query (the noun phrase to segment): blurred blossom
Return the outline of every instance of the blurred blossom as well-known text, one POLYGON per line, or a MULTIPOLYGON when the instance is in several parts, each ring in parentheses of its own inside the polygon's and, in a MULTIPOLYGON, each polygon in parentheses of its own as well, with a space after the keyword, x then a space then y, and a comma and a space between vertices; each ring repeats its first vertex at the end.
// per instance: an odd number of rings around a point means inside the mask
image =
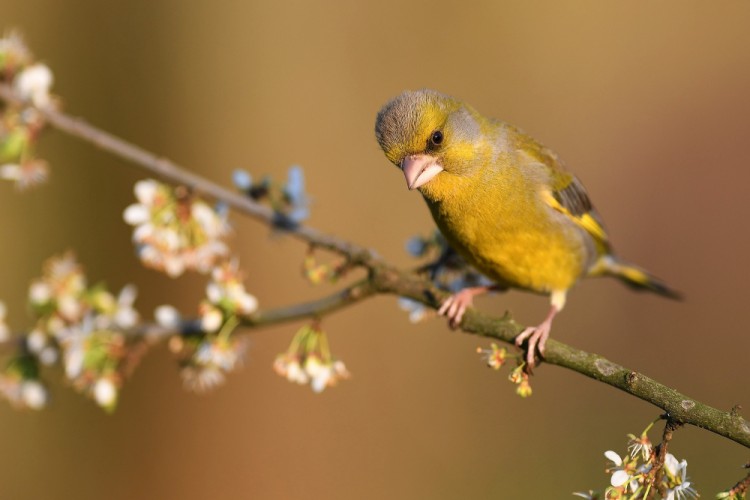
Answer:
POLYGON ((233 172, 232 177, 234 185, 239 189, 243 191, 249 191, 252 186, 252 176, 246 170, 242 169, 235 169, 233 172))
POLYGON ((25 66, 31 62, 32 56, 21 35, 15 31, 11 31, 2 38, 0 38, 0 72, 10 73, 14 73, 17 68, 25 66))
POLYGON ((286 181, 281 187, 267 176, 256 182, 249 172, 243 169, 234 169, 232 176, 233 184, 240 190, 256 202, 267 202, 275 213, 274 225, 278 228, 289 228, 297 226, 310 217, 310 198, 305 190, 305 180, 302 168, 296 165, 289 168, 286 181))
POLYGON ((398 304, 400 308, 408 313, 410 323, 417 323, 425 319, 428 313, 428 310, 426 306, 420 302, 411 299, 406 297, 399 297, 398 304))
MULTIPOLYGON (((47 162, 34 156, 34 146, 45 123, 44 115, 31 106, 6 103, 0 111, 0 179, 13 181, 17 189, 23 190, 45 182, 50 174, 47 162)), ((30 101, 34 105, 40 107, 55 107, 58 101, 49 93, 53 82, 52 71, 42 63, 32 64, 31 55, 20 37, 17 33, 12 32, 0 39, 0 79, 12 85, 16 94, 22 99, 30 101)))
POLYGON ((53 346, 48 345, 38 353, 38 358, 40 362, 44 365, 49 366, 54 365, 58 361, 59 357, 59 352, 57 348, 53 346))
POLYGON ((126 285, 119 294, 113 316, 113 321, 116 326, 123 329, 132 329, 139 321, 139 314, 133 307, 134 302, 138 291, 134 285, 126 285))
POLYGON ((157 323, 161 326, 168 329, 177 330, 179 329, 182 321, 180 314, 174 306, 167 305, 163 305, 156 308, 154 315, 157 323))
POLYGON ((4 302, 0 300, 0 343, 7 341, 10 337, 10 329, 7 324, 6 321, 7 308, 4 302))
POLYGON ((341 264, 334 265, 327 263, 318 263, 312 250, 309 250, 303 261, 302 272, 305 279, 315 286, 325 282, 335 283, 347 269, 345 264, 341 264))
POLYGON ((203 339, 198 343, 188 342, 180 343, 182 361, 181 374, 185 387, 189 390, 200 393, 206 392, 224 383, 227 374, 238 369, 241 365, 242 358, 247 348, 246 340, 237 338, 218 336, 210 336, 203 339))
POLYGON ((274 371, 279 375, 286 378, 290 382, 297 383, 301 385, 307 384, 309 381, 309 377, 302 367, 296 354, 289 354, 285 353, 277 356, 274 362, 273 367, 274 371))
POLYGON ((64 365, 66 375, 76 389, 92 398, 100 406, 109 411, 113 410, 117 400, 116 393, 122 382, 123 376, 120 372, 127 358, 129 352, 123 334, 115 331, 95 329, 95 320, 89 316, 80 324, 67 328, 60 336, 60 344, 62 348, 64 365), (110 397, 108 391, 114 391, 115 395, 110 397))
POLYGON ((211 279, 206 289, 206 294, 209 302, 222 310, 228 314, 245 315, 249 315, 256 311, 258 307, 257 299, 252 295, 247 292, 242 281, 242 274, 239 269, 237 261, 225 262, 217 266, 212 270, 211 279))
MULTIPOLYGON (((510 372, 508 379, 512 382, 517 385, 516 390, 516 394, 524 398, 528 397, 532 395, 532 389, 530 383, 529 376, 524 369, 526 363, 522 362, 510 372)), ((503 353, 502 350, 498 350, 493 355, 496 359, 488 359, 488 364, 491 368, 496 363, 501 363, 500 357, 504 357, 506 353, 503 353)))
POLYGON ((193 392, 200 393, 204 393, 210 391, 223 384, 226 378, 224 373, 218 367, 212 366, 198 366, 188 365, 181 369, 180 374, 185 388, 193 392))
POLYGON ((327 387, 335 386, 340 380, 348 379, 350 375, 343 362, 332 357, 328 345, 327 337, 324 332, 309 326, 305 326, 296 333, 287 351, 278 355, 274 361, 273 368, 276 373, 285 378, 290 382, 305 385, 309 383, 312 390, 316 393, 320 393, 327 387))
POLYGON ((521 382, 518 385, 516 389, 516 393, 523 398, 528 397, 532 395, 532 389, 529 380, 529 376, 525 373, 523 373, 521 382))
POLYGON ((429 248, 428 244, 423 237, 415 236, 407 240, 406 247, 408 253, 415 257, 422 257, 426 253, 429 248))
POLYGON ((507 350, 504 348, 500 348, 496 343, 491 343, 490 348, 486 349, 477 348, 477 352, 483 355, 484 359, 486 360, 487 366, 495 370, 499 370, 505 363, 507 358, 507 350))
MULTIPOLYGON (((87 345, 86 344, 87 338, 91 333, 90 328, 71 328, 63 331, 59 337, 63 347, 63 360, 66 377, 71 380, 77 380, 83 371, 87 345)), ((90 325, 90 321, 86 324, 90 325)))
MULTIPOLYGON (((244 341, 231 336, 233 330, 239 322, 236 316, 252 314, 257 308, 257 300, 245 290, 241 274, 236 261, 219 263, 212 271, 211 278, 206 288, 206 299, 202 301, 199 307, 201 336, 191 336, 173 335, 168 343, 171 350, 179 355, 181 362, 181 376, 187 389, 199 392, 205 392, 223 383, 227 373, 235 370, 240 366, 241 358, 247 348, 244 341)), ((170 306, 161 306, 157 311, 157 319, 162 326, 172 325, 178 327, 181 320, 178 312, 170 306)))
POLYGON ((287 182, 285 186, 285 192, 290 199, 296 201, 302 201, 306 196, 304 182, 304 174, 302 168, 296 165, 289 168, 287 182))
POLYGON ((339 360, 332 363, 325 363, 313 356, 307 358, 305 364, 305 370, 311 380, 310 383, 312 390, 316 393, 322 392, 326 387, 335 385, 336 381, 343 378, 348 378, 349 374, 343 362, 339 360))
POLYGON ((92 390, 93 397, 95 401, 100 407, 111 410, 116 406, 118 393, 118 389, 113 379, 106 377, 98 379, 95 383, 92 390))
POLYGON ((0 395, 8 401, 9 403, 15 407, 22 407, 23 403, 21 399, 21 379, 16 376, 4 374, 0 374, 0 395))
POLYGON ((35 158, 31 158, 19 164, 5 164, 0 166, 0 178, 8 180, 14 181, 17 189, 23 190, 45 183, 49 176, 49 167, 47 162, 41 159, 35 158))
POLYGON ((522 364, 513 369, 509 375, 509 379, 512 383, 519 384, 520 384, 523 378, 523 364, 522 364))
POLYGON ((48 401, 48 394, 46 388, 37 380, 27 380, 22 382, 20 390, 21 390, 21 399, 24 405, 30 409, 39 410, 45 407, 48 401))
POLYGON ((173 189, 154 180, 144 180, 136 183, 134 190, 138 203, 126 207, 123 217, 126 222, 134 227, 133 239, 138 248, 138 254, 144 265, 166 273, 172 277, 177 277, 187 270, 191 270, 205 273, 212 269, 216 262, 228 253, 228 248, 224 240, 230 230, 225 217, 219 214, 203 201, 189 194, 183 188, 173 189))
POLYGON ((42 108, 48 106, 51 101, 50 90, 53 83, 53 76, 49 67, 41 63, 37 63, 23 69, 14 79, 14 86, 16 91, 21 98, 25 100, 29 100, 36 106, 42 108))
POLYGON ((205 341, 200 344, 195 353, 193 358, 197 364, 204 365, 214 365, 226 372, 235 370, 239 365, 241 361, 241 357, 245 350, 246 343, 239 339, 235 339, 231 342, 222 339, 218 339, 214 341, 205 341))
POLYGON ((52 296, 52 292, 50 286, 46 283, 37 281, 31 284, 29 291, 29 300, 32 305, 41 306, 47 304, 51 300, 52 296))
POLYGON ((33 353, 38 354, 44 349, 47 344, 47 335, 42 331, 38 329, 33 329, 26 337, 26 345, 29 350, 33 353))
POLYGON ((29 336, 28 342, 34 346, 36 332, 40 329, 42 335, 50 334, 55 336, 66 327, 79 324, 86 318, 92 322, 94 329, 131 329, 139 322, 139 315, 133 306, 137 293, 136 288, 132 285, 125 286, 116 298, 101 284, 89 288, 83 271, 72 252, 63 255, 50 258, 44 265, 43 276, 33 281, 29 289, 29 302, 40 321, 37 328, 29 336))
POLYGON ((284 193, 289 206, 287 217, 295 224, 299 224, 309 217, 309 199, 305 189, 304 176, 302 168, 298 166, 293 166, 289 169, 287 182, 284 188, 284 193))
POLYGON ((134 307, 137 291, 133 285, 126 285, 116 297, 101 284, 89 287, 82 269, 72 253, 50 258, 44 264, 42 276, 33 281, 29 289, 29 302, 36 319, 36 326, 24 337, 25 355, 17 358, 10 371, 5 370, 5 392, 13 403, 23 406, 40 405, 43 399, 34 385, 30 386, 28 396, 24 396, 20 381, 37 379, 38 364, 51 365, 61 361, 65 375, 74 388, 90 397, 106 410, 114 409, 117 391, 144 351, 144 339, 129 332, 139 324, 139 315, 134 307), (29 397, 27 402, 18 399, 29 397), (17 381, 15 385, 8 381, 17 381))
POLYGON ((10 404, 17 408, 42 409, 48 402, 48 391, 39 379, 39 367, 34 357, 26 354, 21 354, 9 359, 0 375, 0 396, 4 397, 10 404))
POLYGON ((42 317, 48 320, 47 328, 54 334, 56 329, 60 328, 66 323, 71 324, 80 321, 85 313, 91 307, 86 302, 86 279, 73 254, 69 252, 61 256, 52 257, 45 262, 43 276, 32 282, 29 291, 29 301, 34 311, 42 317))
POLYGON ((209 333, 213 333, 219 330, 222 326, 224 317, 222 311, 218 308, 207 302, 203 302, 199 308, 201 329, 205 332, 209 333))

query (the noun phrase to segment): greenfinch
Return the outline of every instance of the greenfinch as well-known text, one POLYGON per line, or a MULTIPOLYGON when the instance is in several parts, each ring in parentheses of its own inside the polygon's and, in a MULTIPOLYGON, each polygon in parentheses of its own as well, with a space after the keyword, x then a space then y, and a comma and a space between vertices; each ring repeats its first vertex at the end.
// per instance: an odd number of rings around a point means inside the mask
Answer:
POLYGON ((447 317, 452 328, 459 325, 474 296, 492 289, 516 288, 550 295, 551 309, 540 325, 527 328, 516 337, 515 342, 520 348, 527 341, 526 363, 529 370, 535 366, 537 353, 543 357, 553 318, 564 308, 568 290, 582 277, 613 276, 637 290, 646 290, 671 298, 680 298, 678 293, 642 269, 616 257, 602 223, 580 181, 566 170, 556 154, 512 125, 480 115, 474 108, 456 99, 432 90, 405 91, 384 105, 377 116, 375 130, 377 140, 389 161, 401 169, 410 190, 419 189, 439 229, 454 249, 497 285, 465 288, 442 303, 438 312, 447 317))

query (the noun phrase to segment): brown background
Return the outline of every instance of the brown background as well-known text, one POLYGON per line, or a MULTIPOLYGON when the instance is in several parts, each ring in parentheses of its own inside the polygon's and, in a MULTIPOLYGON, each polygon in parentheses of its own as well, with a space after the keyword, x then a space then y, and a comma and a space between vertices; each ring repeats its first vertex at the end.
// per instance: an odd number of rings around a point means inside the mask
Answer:
MULTIPOLYGON (((2 27, 20 27, 37 55, 52 67, 67 110, 226 185, 235 167, 282 176, 292 163, 304 165, 314 202, 311 225, 372 247, 392 262, 407 266, 404 240, 433 226, 424 204, 387 162, 373 140, 374 117, 381 104, 405 88, 432 87, 468 100, 484 113, 519 125, 557 151, 583 180, 604 217, 620 253, 653 271, 687 293, 685 304, 633 293, 608 280, 586 282, 574 291, 552 334, 555 338, 637 369, 698 399, 726 409, 740 402, 749 408, 747 311, 750 243, 746 201, 750 176, 750 3, 738 1, 584 1, 484 2, 460 7, 458 2, 264 2, 0 0, 2 27)), ((399 498, 569 498, 569 492, 607 485, 605 449, 624 450, 627 432, 639 433, 660 411, 650 405, 557 367, 540 367, 531 400, 517 398, 505 377, 485 368, 473 351, 482 340, 450 331, 438 320, 412 327, 389 296, 335 314, 324 322, 335 351, 354 373, 353 379, 319 396, 284 382, 269 367, 299 325, 285 325, 254 333, 244 369, 217 392, 202 397, 183 392, 174 362, 164 348, 150 354, 123 392, 120 409, 111 417, 57 383, 52 408, 42 413, 16 412, 0 404, 0 497, 12 499, 399 498)), ((203 294, 204 278, 194 276, 171 280, 138 266, 122 216, 141 171, 55 131, 43 138, 41 151, 54 167, 50 184, 23 195, 0 183, 0 291, 15 329, 27 326, 24 291, 47 257, 71 247, 84 263, 91 281, 105 280, 114 289, 133 281, 141 289, 137 305, 146 314, 167 301, 190 313, 203 294)), ((271 307, 328 293, 330 287, 313 288, 298 278, 303 246, 237 216, 233 243, 262 306, 271 307)), ((678 432, 671 450, 687 462, 694 483, 706 498, 740 478, 748 450, 704 431, 690 428, 678 432)), ((538 322, 548 307, 545 299, 515 292, 480 299, 479 308, 499 314, 509 307, 521 322, 538 322)))

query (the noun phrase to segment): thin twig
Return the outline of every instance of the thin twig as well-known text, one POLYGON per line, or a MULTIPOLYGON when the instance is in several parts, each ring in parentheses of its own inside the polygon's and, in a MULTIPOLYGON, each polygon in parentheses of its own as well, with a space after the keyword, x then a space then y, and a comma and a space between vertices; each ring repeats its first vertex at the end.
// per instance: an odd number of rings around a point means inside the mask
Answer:
MULTIPOLYGON (((275 215, 272 209, 234 191, 228 189, 194 173, 163 157, 158 156, 138 146, 91 125, 81 118, 74 117, 50 108, 37 108, 47 121, 56 128, 96 146, 101 149, 126 160, 152 174, 157 175, 174 183, 184 185, 199 193, 221 201, 241 213, 251 216, 268 225, 274 225, 275 215)), ((373 258, 368 250, 330 235, 322 233, 312 228, 301 225, 283 229, 288 233, 318 247, 324 248, 346 256, 355 264, 373 258)), ((8 84, 0 83, 0 98, 16 105, 29 105, 18 96, 8 84)))
MULTIPOLYGON (((743 480, 738 481, 730 490, 725 493, 725 496, 720 496, 716 498, 745 498, 745 496, 750 489, 750 471, 743 480)), ((750 461, 744 466, 746 469, 750 469, 750 461)))
POLYGON ((655 458, 653 466, 649 472, 650 484, 655 487, 650 490, 648 499, 655 498, 657 491, 662 498, 666 498, 666 487, 663 483, 662 479, 664 475, 664 467, 668 446, 673 436, 674 431, 681 427, 682 423, 675 421, 668 414, 663 416, 666 420, 661 442, 654 449, 655 458))
POLYGON ((326 297, 310 302, 264 311, 259 311, 247 318, 243 318, 241 325, 255 328, 307 318, 318 318, 361 301, 377 293, 369 280, 364 279, 340 291, 326 297))

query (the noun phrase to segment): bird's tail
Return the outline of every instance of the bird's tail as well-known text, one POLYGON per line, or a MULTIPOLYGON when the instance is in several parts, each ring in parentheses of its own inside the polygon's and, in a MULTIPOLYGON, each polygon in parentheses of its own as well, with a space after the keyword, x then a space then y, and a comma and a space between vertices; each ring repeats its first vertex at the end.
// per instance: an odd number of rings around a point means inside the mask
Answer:
POLYGON ((639 267, 629 263, 624 262, 613 256, 608 256, 605 261, 604 271, 603 274, 615 277, 628 286, 638 291, 649 291, 668 298, 679 300, 683 298, 682 294, 670 287, 665 283, 639 267))

